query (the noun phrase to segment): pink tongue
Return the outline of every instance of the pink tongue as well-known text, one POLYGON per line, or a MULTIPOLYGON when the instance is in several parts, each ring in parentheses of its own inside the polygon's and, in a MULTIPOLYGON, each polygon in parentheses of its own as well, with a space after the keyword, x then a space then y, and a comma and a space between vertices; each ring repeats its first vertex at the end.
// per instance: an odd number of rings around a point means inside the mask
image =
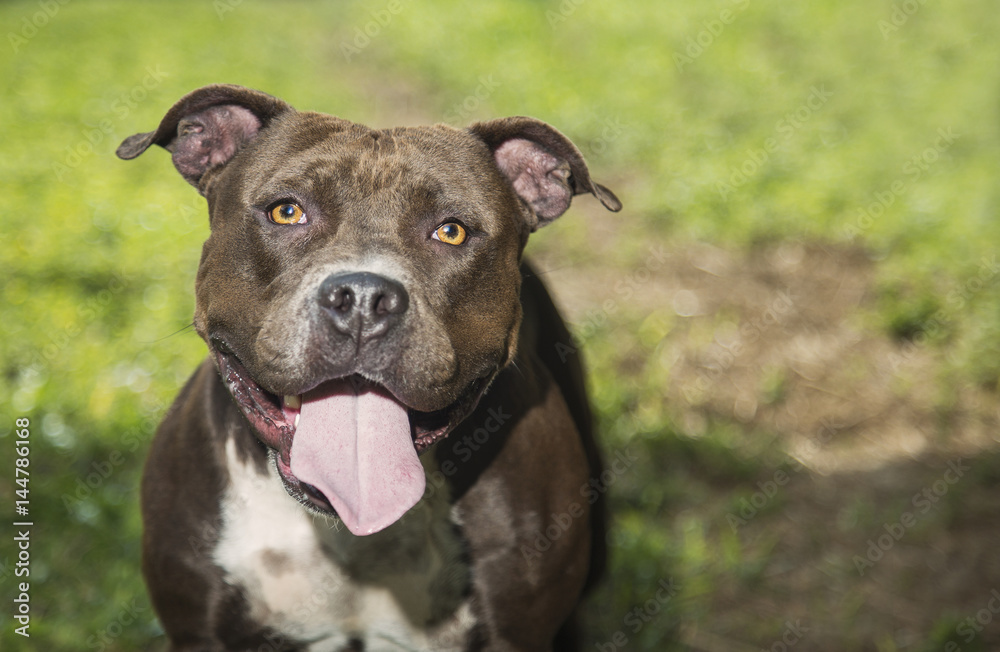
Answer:
POLYGON ((322 491, 348 529, 355 535, 368 535, 384 529, 396 521, 422 498, 425 487, 425 475, 412 441, 407 409, 384 390, 370 385, 357 386, 348 379, 329 382, 302 396, 299 424, 295 432, 290 453, 291 472, 301 481, 312 485, 322 491))

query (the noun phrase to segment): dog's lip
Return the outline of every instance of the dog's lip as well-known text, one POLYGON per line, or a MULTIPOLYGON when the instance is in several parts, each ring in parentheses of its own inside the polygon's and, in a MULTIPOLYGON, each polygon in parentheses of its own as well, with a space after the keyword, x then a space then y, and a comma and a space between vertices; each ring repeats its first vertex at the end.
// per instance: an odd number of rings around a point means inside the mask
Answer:
POLYGON ((270 447, 279 450, 290 447, 291 438, 294 433, 294 423, 287 420, 279 397, 264 389, 253 379, 237 356, 227 347, 214 347, 214 351, 222 379, 229 392, 263 442, 270 447))
MULTIPOLYGON (((269 449, 279 476, 289 494, 305 506, 321 514, 336 516, 336 512, 322 492, 298 479, 291 471, 291 449, 301 405, 301 395, 327 382, 345 378, 330 378, 313 384, 301 393, 288 395, 278 395, 265 389, 254 380, 237 356, 229 347, 213 347, 223 381, 260 441, 269 449)), ((417 411, 400 400, 401 405, 407 406, 411 428, 411 435, 416 452, 420 454, 448 435, 475 408, 486 389, 492 376, 476 379, 458 399, 445 408, 432 412, 417 411)), ((356 382, 378 384, 354 374, 356 382)))
POLYGON ((289 493, 303 504, 323 514, 336 514, 336 511, 323 493, 312 486, 299 480, 292 472, 289 463, 283 460, 280 454, 273 449, 271 454, 274 459, 274 464, 283 483, 289 493))
POLYGON ((302 395, 328 382, 350 378, 360 383, 368 383, 382 387, 407 408, 411 425, 411 435, 418 455, 448 435, 475 407, 488 385, 490 377, 481 377, 472 382, 459 398, 443 408, 432 411, 421 411, 412 407, 389 388, 359 374, 326 378, 313 382, 296 393, 280 395, 266 389, 253 378, 236 354, 228 346, 214 346, 214 350, 223 381, 262 442, 277 452, 286 465, 289 464, 291 444, 294 437, 302 395))

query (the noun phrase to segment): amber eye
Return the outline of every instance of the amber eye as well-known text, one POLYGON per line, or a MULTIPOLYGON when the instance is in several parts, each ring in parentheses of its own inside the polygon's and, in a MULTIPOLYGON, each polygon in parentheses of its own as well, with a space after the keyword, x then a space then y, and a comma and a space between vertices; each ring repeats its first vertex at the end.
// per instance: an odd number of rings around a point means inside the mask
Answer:
POLYGON ((305 224, 307 220, 306 214, 299 205, 292 203, 282 203, 273 207, 269 212, 270 219, 275 223, 281 225, 305 224))
POLYGON ((440 225, 435 231, 432 237, 444 243, 451 245, 460 245, 467 239, 467 233, 464 227, 459 224, 452 222, 440 225))

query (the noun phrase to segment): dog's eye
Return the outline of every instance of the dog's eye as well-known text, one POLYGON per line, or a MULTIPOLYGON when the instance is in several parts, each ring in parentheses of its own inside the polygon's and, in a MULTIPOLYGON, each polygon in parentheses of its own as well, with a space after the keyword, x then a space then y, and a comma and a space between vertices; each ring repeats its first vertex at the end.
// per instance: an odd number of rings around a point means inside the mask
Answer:
POLYGON ((281 203, 273 207, 269 212, 270 219, 275 223, 281 225, 305 224, 307 220, 306 215, 300 206, 294 203, 287 203, 281 203))
POLYGON ((435 231, 431 237, 449 245, 460 245, 467 239, 467 233, 464 227, 459 224, 452 222, 440 225, 435 231))

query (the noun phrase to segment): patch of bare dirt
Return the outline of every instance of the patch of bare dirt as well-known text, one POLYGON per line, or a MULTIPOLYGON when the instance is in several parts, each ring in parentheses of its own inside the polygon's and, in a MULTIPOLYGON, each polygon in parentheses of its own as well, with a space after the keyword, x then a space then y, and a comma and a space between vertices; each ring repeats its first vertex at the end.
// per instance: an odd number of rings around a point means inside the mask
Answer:
POLYGON ((613 320, 633 320, 637 328, 648 315, 666 314, 660 363, 669 365, 669 382, 662 388, 667 405, 686 435, 697 438, 718 421, 739 425, 749 437, 772 437, 800 466, 783 493, 781 510, 752 520, 739 534, 746 551, 765 547, 766 569, 755 585, 726 587, 713 597, 712 622, 685 625, 683 639, 694 650, 748 649, 761 643, 740 637, 759 618, 802 620, 810 629, 801 650, 925 650, 936 627, 938 640, 955 642, 957 649, 1000 649, 1000 614, 988 610, 993 590, 1000 590, 1000 512, 995 503, 1000 445, 999 397, 968 382, 957 382, 941 348, 893 338, 871 324, 877 285, 875 262, 860 248, 793 241, 770 243, 744 253, 704 243, 664 244, 655 267, 639 253, 631 262, 606 264, 622 241, 614 221, 583 208, 593 258, 584 263, 566 258, 558 245, 558 233, 532 253, 572 323, 585 323, 606 301, 617 307, 613 320), (626 300, 621 280, 644 278, 626 300))
POLYGON ((587 323, 608 300, 621 309, 615 319, 640 319, 657 311, 668 313, 667 351, 660 361, 670 367, 670 380, 663 393, 687 433, 697 437, 713 418, 743 424, 747 430, 779 434, 791 455, 819 474, 876 469, 897 459, 915 459, 933 453, 973 454, 1000 446, 997 397, 971 383, 951 387, 945 383, 946 363, 940 349, 917 342, 895 340, 870 324, 875 292, 875 263, 859 248, 790 241, 765 245, 746 253, 729 251, 703 242, 678 246, 650 244, 645 260, 641 253, 629 267, 602 266, 600 250, 615 240, 598 234, 595 257, 586 264, 561 260, 557 248, 549 246, 536 259, 573 324, 587 323))

